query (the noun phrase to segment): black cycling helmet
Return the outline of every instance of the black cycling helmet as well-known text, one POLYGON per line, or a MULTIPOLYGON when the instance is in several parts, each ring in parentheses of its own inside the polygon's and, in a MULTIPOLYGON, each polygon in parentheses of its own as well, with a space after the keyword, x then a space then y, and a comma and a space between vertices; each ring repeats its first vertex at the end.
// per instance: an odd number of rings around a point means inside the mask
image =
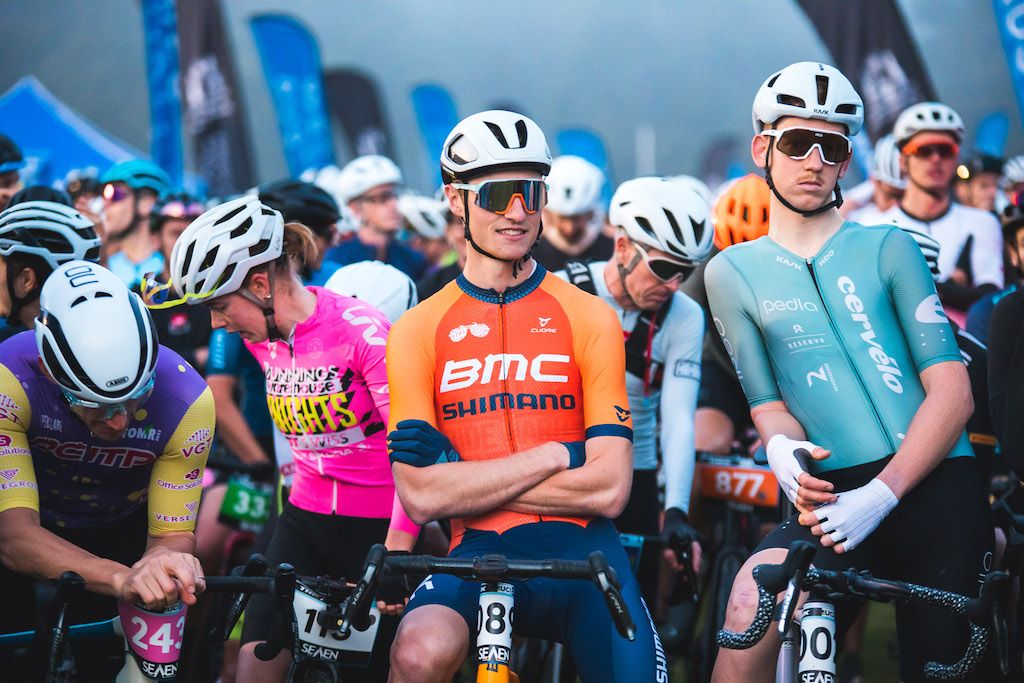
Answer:
POLYGON ((44 185, 33 185, 24 188, 13 195, 8 203, 7 208, 24 202, 35 201, 47 201, 65 205, 70 207, 74 206, 72 199, 66 192, 44 185))
POLYGON ((6 173, 18 170, 25 166, 26 163, 21 150, 15 142, 9 137, 0 133, 0 173, 6 173))
POLYGON ((331 232, 332 227, 340 218, 340 213, 336 202, 329 193, 314 184, 299 180, 285 179, 263 185, 258 190, 259 200, 267 206, 280 212, 285 222, 299 222, 307 226, 317 235, 328 236, 331 232))
POLYGON ((1017 231, 1024 226, 1024 193, 1013 193, 1008 196, 1009 202, 1000 213, 999 217, 1002 225, 1004 239, 1010 244, 1014 244, 1017 231))
POLYGON ((998 157, 980 153, 974 155, 963 162, 957 169, 957 177, 963 181, 968 181, 981 174, 987 173, 1002 177, 1002 172, 1004 160, 998 157))

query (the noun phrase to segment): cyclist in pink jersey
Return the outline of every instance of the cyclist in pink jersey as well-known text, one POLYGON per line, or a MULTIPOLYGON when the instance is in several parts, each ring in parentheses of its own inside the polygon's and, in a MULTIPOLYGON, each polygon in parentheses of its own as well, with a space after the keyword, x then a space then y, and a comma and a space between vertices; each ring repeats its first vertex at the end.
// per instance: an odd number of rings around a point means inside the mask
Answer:
MULTIPOLYGON (((294 451, 296 467, 292 489, 266 553, 268 563, 290 562, 299 574, 355 577, 371 544, 383 541, 389 550, 411 550, 419 530, 403 511, 396 495, 385 444, 389 397, 385 365, 385 340, 390 327, 386 316, 363 302, 316 287, 303 287, 299 275, 304 265, 316 266, 317 253, 311 232, 299 223, 284 224, 281 215, 250 196, 218 205, 195 220, 180 236, 171 255, 171 284, 183 302, 208 306, 214 327, 238 332, 265 372, 270 415, 294 451)), ((254 598, 246 614, 238 672, 239 679, 283 680, 291 657, 287 652, 267 663, 255 658, 255 645, 266 638, 275 613, 269 598, 254 598)), ((405 597, 399 586, 388 583, 378 594, 378 605, 389 617, 382 621, 367 680, 383 680, 387 674, 387 653, 405 597)))

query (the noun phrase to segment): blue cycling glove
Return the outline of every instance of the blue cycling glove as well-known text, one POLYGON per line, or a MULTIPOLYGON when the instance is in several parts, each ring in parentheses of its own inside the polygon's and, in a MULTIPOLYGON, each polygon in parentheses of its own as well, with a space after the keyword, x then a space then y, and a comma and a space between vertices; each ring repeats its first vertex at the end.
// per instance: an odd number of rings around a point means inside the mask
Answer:
POLYGON ((400 462, 417 467, 424 467, 436 464, 461 460, 459 453, 455 450, 450 440, 434 427, 423 420, 402 420, 397 423, 394 430, 388 435, 388 445, 390 449, 391 463, 400 462))

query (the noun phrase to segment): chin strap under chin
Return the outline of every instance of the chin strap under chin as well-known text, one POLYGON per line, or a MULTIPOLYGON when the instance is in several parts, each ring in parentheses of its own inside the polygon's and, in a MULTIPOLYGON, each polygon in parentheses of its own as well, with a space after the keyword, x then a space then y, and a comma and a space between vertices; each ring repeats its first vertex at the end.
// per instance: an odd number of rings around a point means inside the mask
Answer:
POLYGON ((842 205, 844 200, 837 180, 836 184, 833 189, 834 199, 818 208, 810 211, 805 211, 798 208, 785 199, 775 186, 771 176, 770 167, 771 154, 774 146, 774 140, 769 147, 766 158, 765 175, 766 182, 774 195, 786 208, 805 217, 811 217, 825 212, 842 205))
POLYGON ((274 266, 272 262, 267 271, 269 292, 263 300, 259 298, 247 289, 241 289, 237 292, 259 307, 264 315, 266 324, 268 341, 279 341, 284 339, 284 335, 282 335, 276 324, 274 315, 273 296, 274 266))
POLYGON ((522 258, 513 260, 498 257, 490 253, 478 245, 473 238, 469 226, 468 190, 462 190, 463 196, 465 218, 464 219, 464 236, 474 250, 486 257, 512 265, 512 276, 514 280, 532 258, 532 254, 543 232, 543 220, 540 221, 537 237, 527 252, 522 258))

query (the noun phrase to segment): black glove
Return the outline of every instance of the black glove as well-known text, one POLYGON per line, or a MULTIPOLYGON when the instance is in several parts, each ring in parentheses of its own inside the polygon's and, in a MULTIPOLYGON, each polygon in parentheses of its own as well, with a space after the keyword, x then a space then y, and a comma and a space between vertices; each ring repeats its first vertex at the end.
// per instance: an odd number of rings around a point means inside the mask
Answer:
MULTIPOLYGON (((376 600, 381 601, 388 605, 402 605, 406 599, 411 595, 413 588, 410 587, 410 583, 406 575, 385 572, 378 581, 375 596, 376 600)), ((388 551, 388 556, 410 555, 408 551, 388 551)))
POLYGON ((673 507, 666 510, 661 536, 666 548, 675 552, 677 560, 682 566, 681 571, 677 572, 671 593, 667 603, 674 606, 678 604, 688 597, 696 602, 699 598, 696 574, 693 569, 692 542, 702 543, 700 535, 688 522, 688 517, 681 509, 673 507))

